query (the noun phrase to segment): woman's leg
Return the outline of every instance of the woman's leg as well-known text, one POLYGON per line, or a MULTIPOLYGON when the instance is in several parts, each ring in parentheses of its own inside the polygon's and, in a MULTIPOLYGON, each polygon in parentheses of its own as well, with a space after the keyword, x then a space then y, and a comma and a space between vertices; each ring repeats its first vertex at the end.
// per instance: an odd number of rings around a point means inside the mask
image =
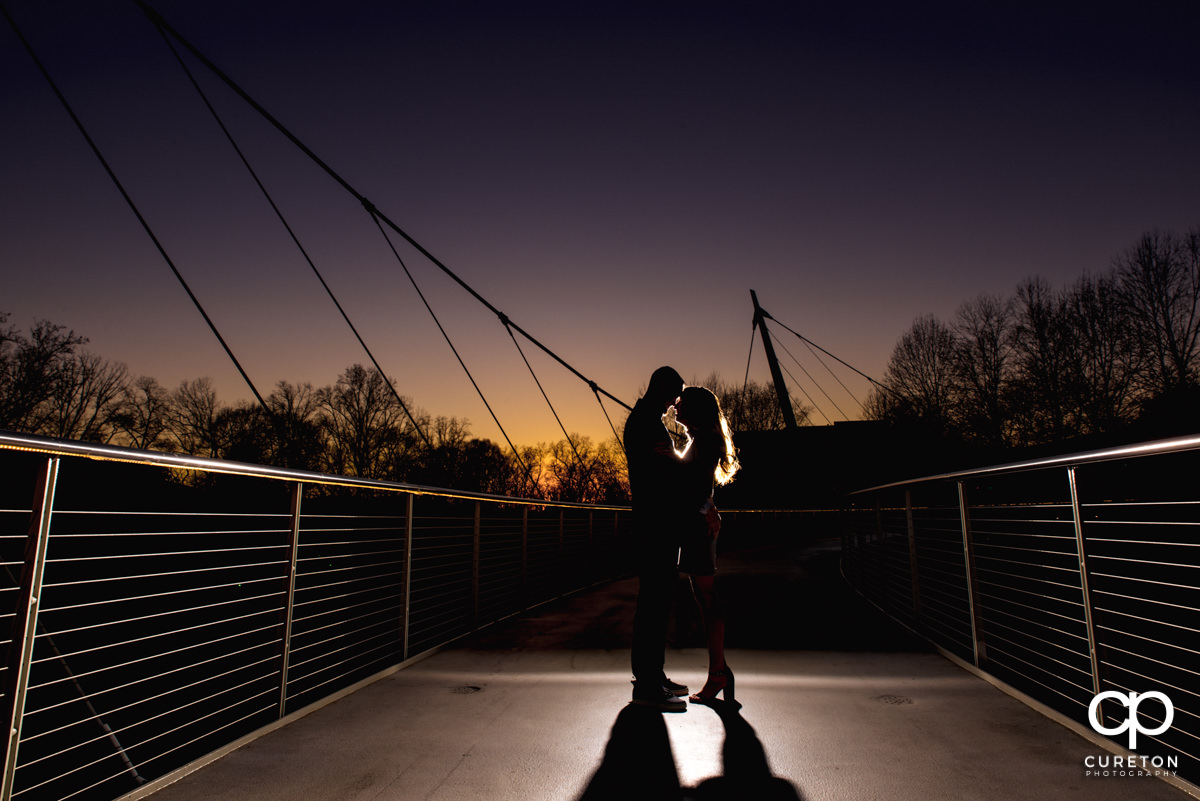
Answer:
POLYGON ((715 575, 702 576, 691 576, 692 587, 701 610, 705 626, 707 647, 709 656, 709 674, 719 674, 726 669, 724 646, 724 622, 722 610, 715 589, 715 575))

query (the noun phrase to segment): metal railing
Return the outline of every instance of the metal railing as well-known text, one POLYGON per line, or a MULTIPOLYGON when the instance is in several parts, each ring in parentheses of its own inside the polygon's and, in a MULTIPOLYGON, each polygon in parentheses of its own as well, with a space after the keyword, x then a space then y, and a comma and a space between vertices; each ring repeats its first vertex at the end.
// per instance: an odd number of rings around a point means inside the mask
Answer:
MULTIPOLYGON (((1096 738, 1094 722, 1110 732, 1130 723, 1129 693, 1162 692, 1171 704, 1150 700, 1133 713, 1141 730, 1132 751, 1150 760, 1135 763, 1193 791, 1200 780, 1200 482, 1200 437, 1190 437, 930 477, 873 488, 853 495, 843 539, 843 569, 848 580, 871 601, 949 654, 1096 738), (1112 693, 1097 703, 1096 722, 1088 712, 1100 693, 1112 693), (1162 734, 1146 735, 1169 721, 1162 734)), ((1127 732, 1111 735, 1111 746, 1119 751, 1129 745, 1127 732)))
POLYGON ((630 517, 626 508, 547 503, 0 433, 0 611, 3 642, 3 708, 9 732, 0 800, 138 797, 241 740, 325 702, 485 624, 623 572, 630 517))

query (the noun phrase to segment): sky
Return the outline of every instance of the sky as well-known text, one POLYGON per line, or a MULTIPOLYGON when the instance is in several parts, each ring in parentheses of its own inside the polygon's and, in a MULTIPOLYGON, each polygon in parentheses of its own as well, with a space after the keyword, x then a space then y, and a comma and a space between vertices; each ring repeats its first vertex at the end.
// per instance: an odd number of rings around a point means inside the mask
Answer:
MULTIPOLYGON (((951 319, 959 305, 982 294, 1010 295, 1029 276, 1064 288, 1086 273, 1101 274, 1146 231, 1200 226, 1200 59, 1194 58, 1200 6, 1192 2, 845 2, 437 2, 156 0, 162 16, 363 196, 510 319, 606 391, 632 404, 655 368, 670 363, 688 380, 770 380, 760 341, 753 340, 751 289, 774 318, 872 378, 882 379, 895 342, 920 315, 951 319)), ((283 380, 324 386, 367 357, 221 132, 165 43, 132 0, 2 1, 261 393, 283 380)), ((165 385, 208 376, 227 404, 252 395, 7 23, 0 21, 0 177, 0 308, 19 329, 45 318, 89 337, 88 349, 165 385)), ((512 441, 522 445, 561 439, 562 431, 499 318, 396 236, 397 257, 357 200, 188 55, 185 61, 398 391, 427 413, 466 418, 474 435, 501 441, 501 433, 439 329, 441 325, 512 441)), ((836 378, 791 333, 774 325, 791 392, 816 403, 815 424, 860 416, 867 382, 825 357, 836 378)), ((521 345, 567 430, 600 440, 611 436, 608 420, 589 387, 522 338, 521 345)), ((619 428, 625 410, 606 399, 607 414, 619 428)))

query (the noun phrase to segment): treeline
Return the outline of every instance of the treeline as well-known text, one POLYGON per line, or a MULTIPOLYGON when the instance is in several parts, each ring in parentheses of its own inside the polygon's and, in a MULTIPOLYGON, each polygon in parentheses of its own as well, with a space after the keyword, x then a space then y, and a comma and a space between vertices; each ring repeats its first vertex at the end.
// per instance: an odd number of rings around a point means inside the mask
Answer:
POLYGON ((1086 437, 1119 435, 1160 436, 1195 432, 1200 404, 1200 225, 1183 234, 1167 231, 1149 232, 1115 258, 1106 274, 1083 276, 1072 285, 1058 290, 1039 277, 1024 280, 1010 297, 985 295, 963 304, 950 322, 927 316, 918 318, 895 346, 883 380, 868 399, 869 418, 918 427, 929 434, 972 445, 1015 447, 1046 445, 1086 437))
MULTIPOLYGON (((626 503, 630 499, 624 450, 615 437, 599 443, 577 433, 558 441, 517 447, 516 452, 471 435, 469 420, 432 415, 416 407, 411 398, 396 395, 394 381, 356 363, 344 371, 332 385, 317 387, 280 381, 265 399, 265 408, 253 402, 222 403, 209 379, 186 380, 170 390, 150 376, 131 376, 126 366, 85 351, 86 338, 50 321, 38 321, 25 333, 8 324, 8 315, 0 313, 0 429, 78 440, 336 474, 500 494, 589 503, 626 503)), ((764 430, 784 427, 773 390, 767 385, 732 386, 714 375, 702 382, 719 394, 723 406, 741 430, 764 430)), ((802 420, 807 411, 797 405, 796 413, 802 420)))
POLYGON ((126 366, 85 351, 86 338, 49 321, 38 321, 25 333, 8 324, 8 315, 0 315, 0 428, 55 437, 330 473, 475 491, 581 502, 627 502, 628 488, 623 452, 615 440, 599 443, 579 434, 555 443, 518 447, 519 457, 486 439, 473 438, 466 419, 431 415, 396 394, 380 372, 356 364, 345 370, 333 384, 321 387, 280 381, 266 398, 266 408, 250 402, 222 403, 209 379, 185 380, 172 391, 148 376, 132 377, 126 366))

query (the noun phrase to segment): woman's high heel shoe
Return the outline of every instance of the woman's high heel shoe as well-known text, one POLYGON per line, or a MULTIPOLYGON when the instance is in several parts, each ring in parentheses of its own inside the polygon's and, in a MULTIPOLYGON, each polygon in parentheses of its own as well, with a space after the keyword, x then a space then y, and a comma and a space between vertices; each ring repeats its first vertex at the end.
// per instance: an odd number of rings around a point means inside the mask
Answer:
POLYGON ((693 703, 708 704, 714 700, 718 694, 723 694, 725 702, 739 707, 735 699, 735 678, 731 669, 727 666, 723 670, 715 673, 709 673, 706 683, 699 693, 689 695, 689 701, 693 703))

